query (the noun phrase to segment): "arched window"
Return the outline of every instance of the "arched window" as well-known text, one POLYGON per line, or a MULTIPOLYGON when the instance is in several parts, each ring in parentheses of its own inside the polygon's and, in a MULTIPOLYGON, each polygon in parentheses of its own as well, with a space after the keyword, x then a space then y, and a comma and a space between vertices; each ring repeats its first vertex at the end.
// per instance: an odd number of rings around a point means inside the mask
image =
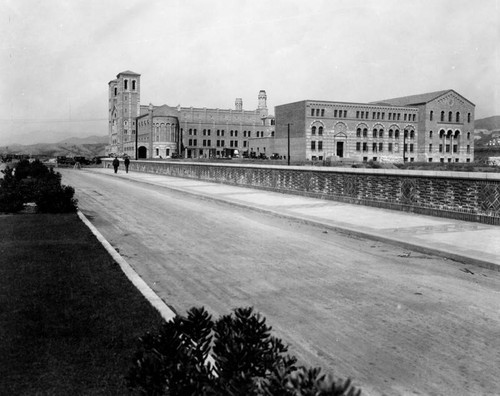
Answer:
POLYGON ((447 138, 450 139, 451 138, 453 133, 452 130, 448 130, 447 133, 447 138))
POLYGON ((404 138, 408 138, 408 130, 405 129, 404 132, 404 138))
POLYGON ((321 125, 318 129, 318 135, 322 135, 323 133, 323 128, 321 125))
POLYGON ((366 127, 365 129, 364 127, 363 132, 363 137, 367 137, 367 132, 368 132, 366 127))
POLYGON ((456 122, 459 123, 460 121, 460 113, 458 112, 456 112, 456 122))
POLYGON ((376 138, 377 136, 377 129, 373 129, 373 138, 376 138))
POLYGON ((397 128, 394 133, 395 133, 395 138, 398 139, 399 137, 399 131, 397 128))
POLYGON ((389 129, 388 134, 389 134, 389 138, 393 138, 393 130, 391 129, 389 129))
POLYGON ((414 139, 414 130, 410 130, 410 139, 414 139))
POLYGON ((433 137, 433 131, 430 131, 429 134, 429 138, 432 139, 433 137))
POLYGON ((451 110, 448 114, 448 122, 452 122, 452 113, 451 110))
POLYGON ((433 111, 430 111, 430 121, 433 121, 433 111))
POLYGON ((439 136, 441 140, 445 135, 445 131, 442 129, 441 128, 439 136))
POLYGON ((441 111, 441 115, 440 120, 442 122, 444 122, 444 113, 445 115, 444 111, 441 111))
POLYGON ((470 140, 470 132, 468 132, 467 135, 467 139, 470 140))
POLYGON ((311 129, 311 134, 314 135, 316 134, 316 126, 313 126, 311 129))
POLYGON ((114 95, 117 96, 117 87, 115 87, 114 90, 114 95))
POLYGON ((383 138, 384 131, 385 130, 381 129, 379 131, 379 137, 382 138, 383 138))
POLYGON ((136 80, 132 80, 132 90, 136 90, 136 80))
POLYGON ((124 81, 124 89, 127 90, 128 88, 128 81, 126 78, 124 81))
POLYGON ((359 128, 357 128, 356 132, 356 136, 359 137, 361 137, 361 129, 359 128))

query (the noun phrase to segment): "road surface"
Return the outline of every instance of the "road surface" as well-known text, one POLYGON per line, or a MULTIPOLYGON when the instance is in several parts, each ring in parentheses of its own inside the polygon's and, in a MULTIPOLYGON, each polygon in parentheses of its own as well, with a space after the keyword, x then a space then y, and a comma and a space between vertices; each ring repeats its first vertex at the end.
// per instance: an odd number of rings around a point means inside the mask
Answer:
POLYGON ((139 183, 109 175, 62 169, 63 183, 75 187, 80 208, 107 239, 171 308, 182 314, 192 306, 204 306, 216 316, 229 313, 235 307, 252 306, 266 317, 276 335, 290 345, 290 352, 299 358, 300 363, 322 367, 342 378, 351 377, 366 395, 500 395, 500 272, 472 267, 472 273, 464 272, 464 264, 405 250, 386 244, 330 231, 298 222, 191 196, 161 187, 139 183))

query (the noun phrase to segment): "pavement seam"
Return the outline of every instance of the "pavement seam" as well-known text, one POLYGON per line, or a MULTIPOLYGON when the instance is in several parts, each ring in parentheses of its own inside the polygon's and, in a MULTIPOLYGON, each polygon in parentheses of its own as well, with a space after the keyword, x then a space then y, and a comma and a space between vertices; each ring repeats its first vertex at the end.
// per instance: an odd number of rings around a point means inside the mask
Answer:
MULTIPOLYGON (((164 184, 158 184, 157 182, 124 177, 119 175, 100 173, 111 177, 117 176, 123 179, 164 188, 213 201, 218 202, 223 202, 230 205, 262 213, 270 214, 274 216, 302 222, 302 223, 324 228, 341 233, 366 238, 372 240, 390 244, 404 248, 413 250, 420 253, 431 254, 450 260, 458 262, 462 265, 472 265, 496 271, 500 271, 500 265, 492 262, 451 252, 446 250, 428 246, 421 242, 421 244, 415 244, 395 238, 367 232, 341 225, 333 225, 305 218, 298 215, 287 214, 269 209, 224 199, 224 196, 214 196, 202 192, 185 190, 181 187, 177 187, 164 184)), ((170 177, 175 176, 164 175, 170 177)))
POLYGON ((78 216, 82 221, 90 230, 110 255, 119 265, 121 269, 127 277, 148 301, 160 314, 165 321, 171 321, 176 315, 165 303, 147 284, 130 265, 113 247, 79 209, 77 212, 78 216))

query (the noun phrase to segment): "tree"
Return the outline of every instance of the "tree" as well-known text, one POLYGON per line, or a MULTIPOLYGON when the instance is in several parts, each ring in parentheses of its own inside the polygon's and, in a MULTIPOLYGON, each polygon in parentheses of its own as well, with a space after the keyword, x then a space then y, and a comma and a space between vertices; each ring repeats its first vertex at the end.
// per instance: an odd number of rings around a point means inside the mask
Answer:
POLYGON ((127 376, 128 386, 145 395, 168 395, 172 396, 199 395, 292 395, 359 396, 361 391, 352 386, 350 380, 335 382, 331 376, 324 375, 320 368, 296 367, 297 358, 287 355, 288 348, 281 340, 271 335, 272 328, 266 325, 266 319, 249 308, 236 308, 233 314, 224 316, 214 321, 204 308, 192 308, 185 317, 179 316, 164 324, 156 334, 148 333, 140 339, 140 346, 134 357, 132 367, 127 376))

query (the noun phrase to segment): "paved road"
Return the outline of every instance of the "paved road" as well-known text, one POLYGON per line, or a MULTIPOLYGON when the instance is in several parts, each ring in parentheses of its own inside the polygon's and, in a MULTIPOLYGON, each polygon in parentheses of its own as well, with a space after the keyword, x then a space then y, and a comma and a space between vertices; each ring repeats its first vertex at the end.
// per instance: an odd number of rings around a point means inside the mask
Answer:
POLYGON ((234 307, 251 305, 264 314, 278 336, 285 340, 302 363, 321 366, 341 377, 351 377, 369 394, 398 395, 402 394, 467 395, 500 394, 499 368, 500 364, 500 272, 475 267, 473 274, 464 272, 460 263, 414 252, 408 256, 408 251, 388 244, 362 239, 285 219, 183 194, 163 187, 138 183, 109 175, 94 174, 83 171, 62 170, 63 182, 76 188, 81 209, 155 291, 177 312, 183 313, 192 306, 204 306, 215 315, 226 314, 234 307))

